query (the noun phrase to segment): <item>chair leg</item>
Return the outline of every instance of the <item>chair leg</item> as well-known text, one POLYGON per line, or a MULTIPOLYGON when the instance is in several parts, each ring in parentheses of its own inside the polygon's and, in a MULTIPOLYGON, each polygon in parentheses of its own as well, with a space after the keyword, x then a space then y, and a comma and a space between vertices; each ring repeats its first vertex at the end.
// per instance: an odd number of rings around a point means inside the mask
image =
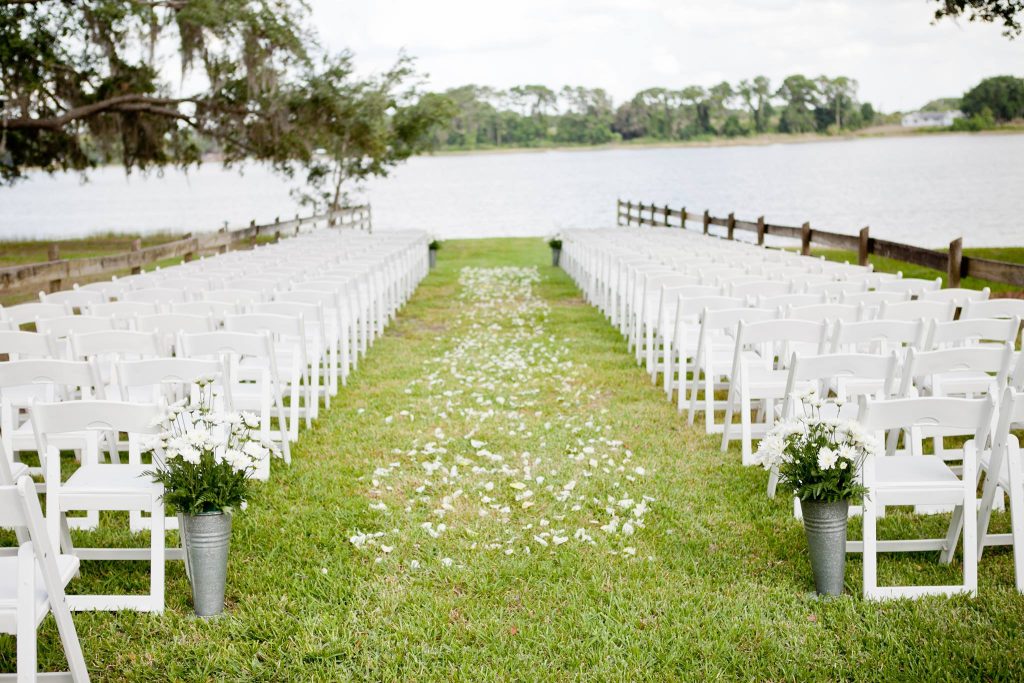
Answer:
MULTIPOLYGON (((958 546, 961 532, 964 528, 964 510, 963 506, 956 506, 953 511, 951 521, 945 539, 944 547, 940 554, 939 561, 943 564, 950 564, 958 546)), ((983 515, 987 521, 988 515, 983 515)), ((965 538, 966 544, 966 533, 965 538)))
POLYGON ((19 555, 19 575, 17 621, 16 632, 17 672, 17 683, 35 682, 37 678, 37 666, 36 597, 35 565, 34 556, 19 555), (27 570, 26 565, 31 566, 32 570, 27 570))
POLYGON ((716 421, 715 414, 715 398, 714 393, 716 377, 712 375, 711 368, 706 368, 704 375, 704 396, 705 430, 707 434, 712 434, 715 430, 716 421))
POLYGON ((741 461, 743 465, 748 465, 752 464, 752 436, 751 409, 749 392, 745 391, 741 387, 741 461))
POLYGON ((165 513, 163 503, 158 499, 152 503, 151 524, 151 558, 150 595, 151 611, 161 614, 164 610, 165 594, 165 513))
POLYGON ((964 544, 963 548, 964 584, 972 596, 976 596, 978 584, 977 577, 978 560, 977 547, 977 500, 974 486, 965 487, 966 491, 963 516, 963 527, 964 544))
MULTIPOLYGON (((737 389, 734 384, 729 390, 726 405, 726 409, 723 427, 720 451, 724 452, 727 450, 730 440, 730 434, 733 418, 734 393, 737 389)), ((741 402, 742 400, 742 388, 738 388, 741 394, 741 402)))
POLYGON ((863 598, 868 599, 875 599, 877 590, 877 548, 875 506, 874 497, 870 496, 864 498, 863 525, 863 550, 862 554, 863 572, 863 598))

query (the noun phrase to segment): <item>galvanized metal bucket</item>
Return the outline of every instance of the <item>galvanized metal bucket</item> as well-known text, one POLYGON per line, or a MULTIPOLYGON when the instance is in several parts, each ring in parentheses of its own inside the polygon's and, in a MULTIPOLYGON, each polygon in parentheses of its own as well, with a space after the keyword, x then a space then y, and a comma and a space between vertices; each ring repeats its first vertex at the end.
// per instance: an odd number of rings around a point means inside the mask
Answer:
POLYGON ((808 544, 816 592, 820 595, 836 596, 843 593, 845 573, 847 526, 849 501, 827 502, 812 500, 801 500, 801 508, 805 531, 808 544))
POLYGON ((560 258, 561 248, 557 248, 551 247, 551 265, 557 268, 560 264, 560 258))
POLYGON ((199 617, 217 616, 223 612, 232 516, 221 512, 213 512, 194 515, 179 515, 179 527, 185 552, 186 571, 191 582, 194 612, 199 617))

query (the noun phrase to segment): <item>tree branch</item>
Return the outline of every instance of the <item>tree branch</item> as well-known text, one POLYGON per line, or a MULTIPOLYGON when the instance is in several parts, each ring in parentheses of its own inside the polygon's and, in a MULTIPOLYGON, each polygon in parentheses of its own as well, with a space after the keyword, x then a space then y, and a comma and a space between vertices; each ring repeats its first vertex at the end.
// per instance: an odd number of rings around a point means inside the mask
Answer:
MULTIPOLYGON (((165 115, 175 110, 166 109, 167 106, 189 102, 195 102, 196 98, 155 98, 135 94, 117 96, 86 105, 73 108, 58 116, 43 118, 20 117, 7 120, 5 126, 11 130, 28 129, 58 130, 71 122, 114 111, 138 111, 140 107, 154 107, 152 114, 165 115)), ((173 116, 178 117, 179 113, 175 111, 173 116)), ((10 0, 0 0, 5 2, 10 0)))

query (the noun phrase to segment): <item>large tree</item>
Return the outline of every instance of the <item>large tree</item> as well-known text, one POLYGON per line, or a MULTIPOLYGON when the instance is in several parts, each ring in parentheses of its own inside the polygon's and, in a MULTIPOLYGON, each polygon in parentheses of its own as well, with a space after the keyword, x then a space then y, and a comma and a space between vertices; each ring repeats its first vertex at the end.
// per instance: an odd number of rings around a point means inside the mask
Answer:
POLYGON ((214 140, 227 159, 256 158, 280 162, 303 154, 303 135, 292 126, 292 108, 296 95, 289 86, 291 76, 306 65, 312 38, 303 28, 306 10, 303 0, 0 0, 0 115, 3 119, 3 136, 0 140, 0 183, 19 179, 28 166, 49 171, 86 168, 100 162, 121 162, 128 169, 173 163, 188 164, 199 159, 201 140, 214 140))
POLYGON ((1024 79, 1011 76, 995 76, 983 80, 965 93, 961 100, 961 106, 964 112, 969 115, 980 115, 986 109, 990 110, 996 121, 1008 121, 1019 118, 1024 118, 1024 79))
POLYGON ((942 6, 935 12, 936 21, 947 17, 955 19, 965 15, 970 22, 979 21, 990 23, 1002 23, 1005 35, 1010 38, 1018 37, 1022 31, 1021 19, 1020 15, 1024 13, 1024 0, 934 0, 942 6))
POLYGON ((801 133, 814 131, 816 127, 816 121, 813 110, 818 103, 819 92, 815 82, 802 75, 797 74, 786 77, 776 95, 785 101, 786 105, 781 115, 779 126, 780 131, 786 133, 801 133))
POLYGON ((770 81, 766 76, 758 76, 753 79, 741 81, 737 87, 737 93, 748 109, 754 124, 754 130, 758 133, 763 133, 767 131, 773 110, 771 103, 772 91, 770 81))

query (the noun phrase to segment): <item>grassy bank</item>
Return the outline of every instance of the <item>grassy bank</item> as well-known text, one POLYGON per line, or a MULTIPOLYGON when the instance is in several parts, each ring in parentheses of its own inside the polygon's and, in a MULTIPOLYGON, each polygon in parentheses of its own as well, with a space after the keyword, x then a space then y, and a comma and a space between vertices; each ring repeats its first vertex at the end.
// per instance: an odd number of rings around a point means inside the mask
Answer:
MULTIPOLYGON (((942 271, 874 255, 869 255, 869 260, 879 272, 902 272, 904 277, 931 279, 942 277, 945 283, 947 273, 942 271)), ((992 248, 967 248, 963 250, 964 255, 1021 264, 1024 263, 1024 247, 994 247, 992 248)), ((1021 289, 1011 285, 970 277, 962 278, 960 286, 965 288, 978 289, 989 287, 994 295, 1021 295, 1021 289)), ((828 249, 814 249, 811 253, 835 261, 857 263, 857 254, 851 251, 828 249)))
MULTIPOLYGON (((96 680, 735 680, 1019 679, 1024 676, 1024 599, 1013 590, 1013 562, 1008 548, 988 548, 980 565, 980 597, 867 604, 860 599, 860 561, 849 562, 846 597, 823 602, 809 596, 812 581, 801 524, 792 518, 789 500, 765 498, 765 473, 740 466, 738 447, 723 455, 700 424, 691 429, 633 362, 620 336, 586 303, 566 274, 547 265, 548 247, 539 239, 446 241, 438 265, 314 428, 301 435, 291 468, 276 463, 273 477, 235 520, 226 617, 205 622, 189 616, 187 583, 180 563, 168 565, 168 609, 164 615, 76 614, 89 668, 96 680), (537 266, 541 279, 528 290, 490 299, 481 277, 459 284, 462 267, 537 266), (610 508, 623 520, 636 518, 622 499, 650 507, 634 529, 605 530, 610 508)), ((932 584, 955 580, 960 566, 939 567, 934 553, 913 553, 881 560, 881 580, 932 584)), ((75 593, 145 586, 145 571, 122 563, 86 563, 75 593)), ((945 529, 946 517, 915 518, 893 511, 881 523, 881 537, 945 529)), ((59 643, 52 622, 46 622, 42 664, 60 667, 59 643)), ((14 670, 14 640, 0 635, 0 670, 14 670)), ((127 533, 114 527, 97 535, 124 538, 127 533)), ((999 512, 994 527, 1006 530, 1009 520, 999 512)))
MULTIPOLYGON (((666 140, 654 138, 640 138, 600 144, 569 144, 550 141, 540 141, 528 146, 508 146, 478 145, 474 147, 447 147, 438 149, 430 153, 437 155, 490 154, 556 151, 576 151, 665 148, 757 146, 784 144, 801 144, 872 138, 956 135, 963 135, 965 132, 946 129, 910 129, 895 125, 883 125, 831 135, 823 133, 801 133, 797 134, 767 133, 733 137, 702 136, 686 140, 666 140)), ((973 135, 1005 135, 1024 134, 1024 125, 1015 124, 969 133, 973 135)))

